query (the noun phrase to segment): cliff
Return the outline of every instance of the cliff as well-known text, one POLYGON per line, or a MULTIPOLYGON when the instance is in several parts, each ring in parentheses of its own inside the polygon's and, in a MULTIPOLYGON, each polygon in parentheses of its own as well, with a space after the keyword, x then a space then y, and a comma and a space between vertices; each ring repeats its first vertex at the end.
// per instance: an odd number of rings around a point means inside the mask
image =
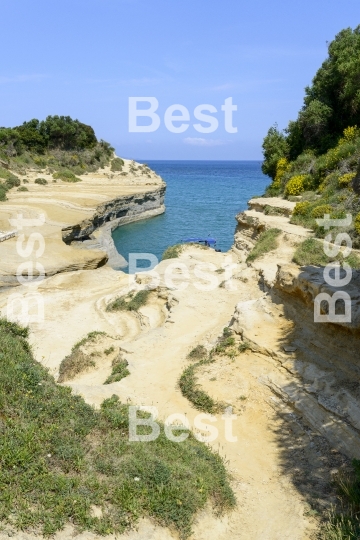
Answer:
MULTIPOLYGON (((37 260, 44 268, 47 277, 58 273, 84 269, 95 269, 107 263, 109 256, 114 266, 120 266, 124 264, 112 243, 111 230, 121 224, 158 215, 165 211, 164 200, 166 186, 162 179, 149 169, 130 160, 125 160, 121 171, 113 172, 109 166, 80 176, 80 182, 70 183, 59 179, 55 181, 50 170, 27 169, 22 188, 8 190, 7 195, 8 200, 0 203, 0 230, 7 232, 17 228, 16 219, 20 215, 27 219, 38 219, 43 215, 45 220, 41 226, 25 226, 22 231, 18 230, 17 235, 24 233, 26 238, 33 232, 41 234, 45 241, 45 251, 37 260), (45 183, 41 184, 34 182, 40 176, 45 183)), ((19 266, 26 261, 20 254, 17 244, 18 238, 14 237, 0 243, 0 257, 2 261, 0 272, 0 286, 13 286, 19 284, 17 273, 19 266)))

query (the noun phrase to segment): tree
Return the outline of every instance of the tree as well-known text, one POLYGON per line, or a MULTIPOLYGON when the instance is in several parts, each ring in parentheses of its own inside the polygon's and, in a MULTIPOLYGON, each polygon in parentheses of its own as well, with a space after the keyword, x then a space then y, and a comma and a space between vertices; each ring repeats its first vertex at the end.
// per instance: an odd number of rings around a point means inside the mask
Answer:
POLYGON ((262 147, 264 156, 264 161, 262 165, 262 171, 273 179, 275 178, 276 174, 276 168, 278 160, 283 157, 288 157, 289 151, 289 146, 286 137, 284 133, 278 130, 277 124, 276 124, 270 128, 267 135, 264 139, 262 147))

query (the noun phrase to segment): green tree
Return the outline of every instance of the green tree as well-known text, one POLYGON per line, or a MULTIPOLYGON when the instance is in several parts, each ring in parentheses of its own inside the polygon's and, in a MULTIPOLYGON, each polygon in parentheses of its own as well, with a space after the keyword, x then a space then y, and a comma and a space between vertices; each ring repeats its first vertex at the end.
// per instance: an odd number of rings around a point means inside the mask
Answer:
POLYGON ((289 153, 289 146, 286 137, 284 133, 278 130, 277 124, 276 124, 270 128, 267 135, 264 139, 262 147, 264 156, 264 161, 262 165, 262 171, 267 175, 274 179, 276 175, 276 168, 278 160, 283 157, 287 157, 289 153))

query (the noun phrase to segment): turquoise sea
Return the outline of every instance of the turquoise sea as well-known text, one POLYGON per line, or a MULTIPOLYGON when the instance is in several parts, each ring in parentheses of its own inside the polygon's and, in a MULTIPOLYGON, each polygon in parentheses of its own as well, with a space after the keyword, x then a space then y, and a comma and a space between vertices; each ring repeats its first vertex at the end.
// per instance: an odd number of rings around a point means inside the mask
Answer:
MULTIPOLYGON (((148 165, 165 180, 167 187, 165 202, 166 208, 165 214, 146 220, 133 223, 120 227, 113 232, 113 238, 118 252, 128 260, 128 253, 152 253, 160 259, 162 254, 167 247, 180 242, 187 237, 205 237, 209 235, 217 239, 217 247, 223 251, 229 250, 232 244, 236 222, 234 215, 247 208, 247 201, 254 195, 261 195, 271 180, 261 172, 261 161, 147 161, 148 165)), ((145 268, 149 263, 144 261, 145 268)))

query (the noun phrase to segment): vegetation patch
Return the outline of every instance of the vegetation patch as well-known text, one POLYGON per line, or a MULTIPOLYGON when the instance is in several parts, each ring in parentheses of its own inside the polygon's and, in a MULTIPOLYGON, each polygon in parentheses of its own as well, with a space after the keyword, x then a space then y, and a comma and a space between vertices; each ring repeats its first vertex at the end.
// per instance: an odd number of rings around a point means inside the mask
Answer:
MULTIPOLYGON (((175 443, 166 438, 162 424, 160 435, 156 440, 146 443, 129 441, 129 407, 120 403, 116 395, 104 401, 97 412, 79 396, 73 395, 70 388, 57 385, 46 369, 34 360, 26 338, 28 330, 0 319, 0 486, 0 522, 18 530, 26 530, 50 536, 70 523, 78 530, 89 530, 101 535, 121 533, 134 526, 141 517, 152 517, 158 524, 174 528, 182 539, 190 536, 195 514, 211 500, 219 513, 235 505, 235 500, 222 459, 191 435, 183 443, 175 443), (93 504, 101 510, 101 517, 94 517, 92 510, 93 504)), ((139 426, 138 434, 147 434, 147 426, 139 426)))
POLYGON ((337 256, 332 258, 328 257, 324 251, 323 241, 313 238, 308 238, 298 245, 293 256, 293 261, 300 266, 307 266, 311 265, 316 266, 325 266, 330 263, 336 261, 348 264, 351 268, 360 269, 360 257, 355 253, 351 253, 345 260, 340 252, 337 256))
POLYGON ((34 182, 37 184, 41 185, 45 185, 49 183, 48 182, 46 179, 42 178, 36 178, 34 182))
POLYGON ((16 190, 21 192, 25 192, 29 191, 27 187, 25 186, 21 186, 16 190))
POLYGON ((120 353, 112 362, 112 372, 110 376, 106 380, 104 384, 110 384, 114 382, 118 382, 119 381, 130 374, 130 371, 128 369, 128 361, 123 358, 120 353))
POLYGON ((164 252, 161 260, 171 259, 174 258, 178 258, 182 252, 184 246, 181 244, 177 244, 167 248, 164 252))
POLYGON ((231 330, 227 327, 225 327, 222 335, 218 341, 217 345, 212 349, 209 355, 204 347, 200 345, 196 347, 189 353, 188 358, 192 360, 199 359, 196 363, 189 366, 184 370, 179 380, 179 387, 182 393, 193 405, 198 410, 212 414, 223 411, 225 407, 224 403, 217 402, 201 389, 196 374, 198 369, 206 365, 214 363, 217 355, 226 355, 232 358, 236 355, 235 347, 235 340, 232 336, 231 330))
POLYGON ((107 335, 102 332, 91 332, 84 338, 73 346, 71 353, 63 359, 60 365, 58 382, 61 383, 75 378, 79 374, 87 370, 88 368, 95 367, 94 354, 85 353, 82 349, 83 347, 92 343, 96 342, 97 337, 107 335))
POLYGON ((332 510, 327 521, 323 527, 321 535, 321 540, 357 540, 360 536, 360 460, 354 460, 352 470, 350 471, 337 473, 334 479, 337 488, 340 501, 339 508, 332 510))
POLYGON ((110 167, 112 172, 122 171, 122 167, 124 166, 124 161, 120 158, 114 158, 111 162, 111 163, 110 167))
POLYGON ((52 174, 54 179, 59 179, 65 182, 74 183, 79 182, 82 180, 81 179, 77 177, 74 173, 69 170, 62 170, 52 174))
POLYGON ((191 350, 187 356, 188 359, 193 360, 200 360, 204 359, 208 357, 208 352, 206 348, 202 345, 197 345, 196 347, 191 350))
POLYGON ((280 234, 281 230, 276 228, 272 228, 265 231, 260 234, 256 244, 248 256, 246 260, 247 262, 251 262, 264 255, 264 254, 274 250, 277 248, 277 238, 280 234))
POLYGON ((151 293, 151 290, 141 290, 135 294, 131 293, 125 296, 116 298, 116 299, 108 304, 106 310, 111 312, 116 311, 138 311, 142 306, 146 305, 147 302, 151 293))

